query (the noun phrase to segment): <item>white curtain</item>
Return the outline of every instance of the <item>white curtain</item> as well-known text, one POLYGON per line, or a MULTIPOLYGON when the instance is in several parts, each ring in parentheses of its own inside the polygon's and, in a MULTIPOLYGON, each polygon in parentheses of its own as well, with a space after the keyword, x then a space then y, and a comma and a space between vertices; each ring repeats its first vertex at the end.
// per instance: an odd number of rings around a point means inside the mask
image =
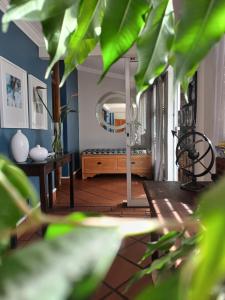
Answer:
POLYGON ((218 44, 215 49, 215 60, 216 58, 215 65, 215 91, 214 122, 213 139, 215 144, 217 144, 221 141, 225 141, 225 38, 223 38, 218 44))
MULTIPOLYGON (((215 147, 221 141, 225 141, 225 38, 223 38, 210 52, 207 56, 202 62, 198 71, 198 84, 197 91, 198 89, 197 106, 197 130, 207 135, 215 147)), ((200 178, 200 180, 210 180, 209 173, 205 176, 200 178)), ((207 165, 208 162, 207 157, 204 162, 207 165)), ((215 165, 212 171, 215 172, 215 165)), ((201 151, 201 152, 205 151, 204 147, 201 151)), ((196 172, 198 172, 198 168, 196 166, 196 172)))
POLYGON ((156 82, 153 87, 152 115, 152 127, 153 131, 152 148, 152 153, 154 165, 154 180, 158 181, 162 181, 166 179, 166 165, 165 163, 166 155, 167 131, 165 115, 165 106, 166 102, 165 87, 165 83, 163 78, 159 78, 156 82))

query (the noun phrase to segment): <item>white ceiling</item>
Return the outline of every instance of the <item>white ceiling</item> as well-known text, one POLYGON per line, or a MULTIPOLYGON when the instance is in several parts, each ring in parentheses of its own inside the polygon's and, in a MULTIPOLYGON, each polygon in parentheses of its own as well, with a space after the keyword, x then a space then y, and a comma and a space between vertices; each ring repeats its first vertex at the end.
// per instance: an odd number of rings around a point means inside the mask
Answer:
MULTIPOLYGON (((90 68, 97 70, 102 70, 102 67, 103 65, 101 56, 89 56, 86 60, 82 65, 82 66, 90 68)), ((119 74, 124 74, 124 62, 120 62, 122 63, 117 63, 112 67, 110 71, 119 74)))
MULTIPOLYGON (((103 69, 103 65, 101 56, 94 55, 90 55, 83 64, 78 67, 79 70, 83 71, 87 71, 87 72, 92 70, 97 74, 101 74, 103 69)), ((112 65, 112 67, 111 67, 108 75, 112 77, 116 77, 117 74, 119 78, 124 79, 125 73, 125 61, 123 58, 121 59, 112 65)), ((137 63, 138 62, 134 61, 130 63, 130 69, 131 75, 135 74, 137 65, 137 63)))

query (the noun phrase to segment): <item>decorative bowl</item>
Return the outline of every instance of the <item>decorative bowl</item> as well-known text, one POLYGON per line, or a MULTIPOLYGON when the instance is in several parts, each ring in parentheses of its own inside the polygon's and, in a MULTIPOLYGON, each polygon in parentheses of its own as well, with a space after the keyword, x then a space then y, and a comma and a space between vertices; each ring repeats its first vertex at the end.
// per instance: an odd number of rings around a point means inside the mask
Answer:
POLYGON ((46 148, 42 147, 39 145, 37 145, 37 146, 31 149, 29 153, 30 158, 35 161, 44 161, 48 156, 48 150, 46 148))

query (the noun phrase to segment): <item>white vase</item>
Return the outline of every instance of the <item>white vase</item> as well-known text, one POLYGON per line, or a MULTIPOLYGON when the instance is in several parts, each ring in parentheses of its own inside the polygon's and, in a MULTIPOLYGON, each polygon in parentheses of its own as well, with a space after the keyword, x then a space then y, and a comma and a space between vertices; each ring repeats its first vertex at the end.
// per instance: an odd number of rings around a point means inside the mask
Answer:
POLYGON ((29 153, 29 156, 35 161, 44 161, 48 156, 48 150, 46 148, 42 147, 39 145, 37 145, 37 146, 31 149, 29 153))
POLYGON ((17 130, 17 133, 12 137, 11 142, 11 149, 13 157, 14 158, 16 162, 22 162, 26 161, 28 156, 29 150, 29 143, 27 137, 20 131, 22 130, 17 130))

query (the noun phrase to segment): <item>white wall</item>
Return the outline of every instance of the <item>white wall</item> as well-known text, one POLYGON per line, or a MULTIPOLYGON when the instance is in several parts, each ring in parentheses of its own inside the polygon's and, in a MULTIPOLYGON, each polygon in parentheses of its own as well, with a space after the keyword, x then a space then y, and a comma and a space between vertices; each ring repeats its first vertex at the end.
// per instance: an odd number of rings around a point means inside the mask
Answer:
POLYGON ((124 80, 107 77, 98 85, 99 76, 98 74, 94 74, 87 72, 82 71, 78 71, 78 87, 79 115, 79 135, 80 151, 90 148, 125 148, 126 144, 125 133, 114 133, 108 132, 100 126, 96 118, 95 114, 95 110, 97 102, 100 97, 107 92, 112 91, 116 91, 125 92, 125 82, 124 80))

